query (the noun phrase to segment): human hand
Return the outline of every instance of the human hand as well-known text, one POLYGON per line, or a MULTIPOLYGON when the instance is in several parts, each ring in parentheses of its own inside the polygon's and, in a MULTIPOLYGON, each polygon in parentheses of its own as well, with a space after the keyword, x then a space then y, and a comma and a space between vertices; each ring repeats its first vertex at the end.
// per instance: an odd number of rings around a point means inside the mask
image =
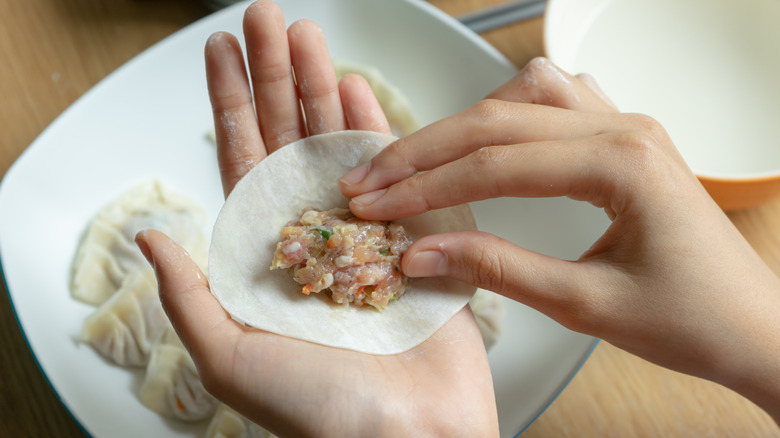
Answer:
MULTIPOLYGON (((479 330, 467 306, 423 344, 399 355, 376 356, 322 346, 262 331, 235 323, 210 293, 208 281, 184 251, 159 232, 149 231, 139 234, 136 241, 156 270, 163 305, 179 336, 190 351, 207 390, 233 408, 278 435, 373 436, 497 436, 497 415, 489 366, 479 330)), ((236 37, 221 33, 210 37, 205 52, 209 90, 214 114, 221 175, 226 196, 241 177, 268 154, 297 139, 310 135, 350 128, 390 133, 389 125, 364 79, 348 75, 337 85, 322 34, 313 22, 295 22, 286 33, 282 12, 271 2, 261 1, 249 6, 244 20, 249 70, 248 78, 236 37), (291 73, 292 67, 299 82, 296 89, 291 73), (252 91, 257 107, 257 118, 252 103, 252 91)))
POLYGON ((576 261, 566 261, 527 251, 499 237, 481 232, 463 232, 429 236, 414 243, 404 256, 401 267, 408 276, 449 276, 489 289, 536 308, 571 329, 590 334, 665 367, 713 380, 735 389, 780 419, 780 283, 702 188, 662 127, 648 116, 619 113, 589 77, 572 77, 544 59, 535 59, 511 81, 471 108, 438 122, 392 144, 368 164, 345 175, 341 182, 342 193, 352 198, 350 209, 362 218, 383 220, 419 214, 424 211, 492 197, 537 197, 566 196, 602 207, 612 222, 604 235, 576 261))

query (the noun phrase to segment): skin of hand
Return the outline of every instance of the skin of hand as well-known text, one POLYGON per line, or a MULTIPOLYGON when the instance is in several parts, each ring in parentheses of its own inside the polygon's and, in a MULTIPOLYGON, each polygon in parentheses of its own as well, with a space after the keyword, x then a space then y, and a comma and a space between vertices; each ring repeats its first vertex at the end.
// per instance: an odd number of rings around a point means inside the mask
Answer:
MULTIPOLYGON (((206 389, 222 401, 279 436, 497 436, 498 423, 492 380, 482 339, 468 305, 424 343, 400 355, 376 356, 322 346, 266 332, 235 323, 210 293, 207 279, 181 247, 159 232, 148 230, 137 235, 136 243, 156 270, 162 303, 179 336, 192 355, 206 389)), ((208 82, 218 144, 218 159, 226 197, 238 180, 266 155, 304 136, 346 129, 359 129, 390 133, 389 126, 365 79, 349 75, 337 83, 321 30, 313 22, 299 21, 285 31, 285 21, 277 4, 262 0, 248 7, 244 19, 249 75, 245 71, 239 42, 231 34, 217 33, 208 40, 205 51, 208 82), (299 82, 294 83, 291 68, 299 82)))
POLYGON ((601 207, 612 221, 605 233, 578 260, 566 261, 531 252, 485 232, 463 232, 429 236, 414 243, 402 259, 402 268, 408 276, 450 276, 496 292, 540 310, 570 329, 598 337, 662 366, 720 383, 744 395, 780 420, 780 282, 703 189, 663 129, 655 120, 643 115, 619 113, 589 76, 570 76, 544 58, 534 60, 514 78, 474 106, 393 143, 369 163, 346 174, 340 182, 342 192, 352 199, 350 207, 356 215, 369 219, 387 220, 419 214, 429 210, 493 197, 540 197, 565 196, 601 207))

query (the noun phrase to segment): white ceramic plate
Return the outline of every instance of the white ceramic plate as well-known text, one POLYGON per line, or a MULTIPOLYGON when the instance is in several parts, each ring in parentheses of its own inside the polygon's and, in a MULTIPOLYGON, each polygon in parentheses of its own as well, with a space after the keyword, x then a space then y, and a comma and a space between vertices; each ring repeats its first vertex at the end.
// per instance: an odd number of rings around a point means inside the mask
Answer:
MULTIPOLYGON (((203 44, 210 33, 223 29, 238 34, 245 4, 239 4, 198 22, 154 46, 106 78, 74 104, 44 131, 7 173, 0 187, 0 255, 6 283, 22 328, 40 366, 65 405, 89 433, 97 437, 189 437, 201 435, 206 423, 188 425, 164 420, 141 405, 134 396, 142 375, 109 364, 77 339, 83 319, 93 309, 71 299, 68 289, 69 270, 79 237, 95 212, 122 192, 146 178, 155 177, 204 206, 212 223, 222 203, 214 149, 205 136, 211 125, 202 58, 203 44)), ((431 122, 471 105, 514 74, 514 68, 492 47, 453 20, 423 2, 347 0, 300 2, 280 1, 289 22, 301 18, 313 19, 323 27, 334 58, 376 66, 407 95, 422 123, 431 122)), ((572 333, 537 312, 510 302, 503 335, 490 355, 496 385, 502 436, 512 436, 531 423, 573 376, 596 343, 592 338, 572 333)), ((539 251, 566 258, 577 258, 607 226, 602 212, 568 200, 492 200, 474 205, 480 227, 539 251)))

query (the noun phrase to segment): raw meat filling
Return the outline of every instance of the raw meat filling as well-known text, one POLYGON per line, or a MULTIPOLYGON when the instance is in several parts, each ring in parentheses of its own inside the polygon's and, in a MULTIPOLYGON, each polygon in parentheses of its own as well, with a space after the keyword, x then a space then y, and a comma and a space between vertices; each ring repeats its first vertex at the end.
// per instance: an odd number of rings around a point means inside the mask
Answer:
POLYGON ((299 219, 288 223, 280 232, 281 240, 277 245, 270 269, 289 269, 295 281, 302 285, 303 294, 317 293, 328 290, 333 301, 337 303, 358 305, 368 304, 382 311, 390 302, 400 298, 408 288, 409 280, 400 270, 400 258, 412 242, 402 226, 392 222, 367 221, 356 218, 347 209, 333 209, 328 211, 306 210, 299 219))

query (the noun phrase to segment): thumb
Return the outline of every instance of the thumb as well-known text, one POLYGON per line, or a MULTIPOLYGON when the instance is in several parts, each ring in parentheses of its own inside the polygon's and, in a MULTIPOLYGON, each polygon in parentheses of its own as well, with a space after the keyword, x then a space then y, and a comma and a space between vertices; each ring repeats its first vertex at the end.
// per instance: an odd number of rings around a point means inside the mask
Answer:
POLYGON ((581 327, 584 316, 590 314, 594 303, 589 292, 595 289, 590 287, 587 278, 588 268, 577 262, 567 261, 523 249, 510 242, 488 233, 476 231, 464 231, 426 236, 416 241, 402 257, 401 268, 408 277, 450 277, 495 292, 539 310, 565 326, 575 330, 581 327))
POLYGON ((233 324, 223 324, 230 321, 228 314, 216 300, 210 292, 208 280, 185 250, 162 233, 154 230, 146 230, 137 234, 136 241, 137 245, 154 269, 157 277, 160 297, 164 309, 181 340, 185 344, 195 360, 213 354, 218 345, 224 345, 225 342, 210 342, 217 333, 222 336, 226 334, 218 329, 236 328, 233 324))

